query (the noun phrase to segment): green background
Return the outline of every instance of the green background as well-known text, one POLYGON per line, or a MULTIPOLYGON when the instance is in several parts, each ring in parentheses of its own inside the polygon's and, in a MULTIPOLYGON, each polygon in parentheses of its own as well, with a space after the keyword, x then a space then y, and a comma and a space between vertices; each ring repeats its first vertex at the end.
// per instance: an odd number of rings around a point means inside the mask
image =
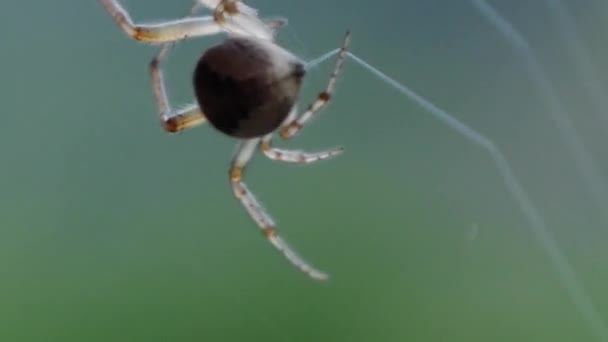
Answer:
MULTIPOLYGON (((285 147, 317 150, 343 144, 347 153, 334 160, 303 167, 272 162, 258 155, 247 171, 246 182, 278 221, 281 234, 315 265, 331 274, 330 282, 313 282, 295 270, 265 241, 228 189, 227 167, 236 142, 205 126, 175 135, 162 132, 157 122, 147 68, 155 48, 125 37, 96 1, 3 1, 0 5, 0 96, 2 107, 0 134, 0 341, 592 341, 589 323, 581 316, 488 154, 351 61, 347 62, 333 101, 318 119, 285 147)), ((606 209, 593 202, 523 61, 469 2, 441 0, 393 1, 251 0, 263 15, 289 17, 289 26, 281 31, 279 42, 306 60, 337 47, 346 28, 353 30, 352 51, 491 139, 503 152, 548 225, 600 315, 608 320, 608 223, 603 220, 606 209)), ((492 2, 528 38, 604 176, 608 177, 606 108, 594 109, 553 15, 542 1, 492 2)), ((589 50, 600 82, 608 81, 608 5, 598 0, 565 1, 579 28, 581 42, 589 50)), ((191 102, 190 73, 200 53, 221 36, 180 43, 166 65, 173 105, 191 102)), ((192 3, 188 0, 123 1, 137 21, 180 17, 192 3)), ((333 62, 310 72, 302 95, 303 107, 322 88, 333 62)))

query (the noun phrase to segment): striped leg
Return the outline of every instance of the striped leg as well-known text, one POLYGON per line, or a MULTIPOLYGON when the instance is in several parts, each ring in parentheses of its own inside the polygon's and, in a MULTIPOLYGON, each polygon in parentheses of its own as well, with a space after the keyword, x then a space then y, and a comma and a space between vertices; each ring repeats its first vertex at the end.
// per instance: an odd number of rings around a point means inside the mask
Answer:
MULTIPOLYGON (((167 132, 176 132, 203 124, 206 120, 198 105, 191 105, 178 111, 173 111, 170 106, 166 89, 162 70, 160 66, 161 62, 165 59, 169 51, 175 42, 161 44, 157 53, 151 61, 149 66, 152 84, 153 92, 158 110, 161 125, 167 132)), ((200 5, 197 0, 186 15, 186 17, 193 15, 200 5)))
POLYGON ((277 28, 286 24, 287 20, 282 18, 278 18, 267 20, 262 20, 258 17, 257 10, 244 4, 241 0, 199 0, 204 6, 213 11, 213 15, 214 19, 218 24, 223 25, 229 24, 233 33, 241 33, 263 39, 273 40, 275 31, 277 28))
POLYGON ((169 114, 165 115, 161 115, 161 127, 168 132, 178 132, 190 128, 198 126, 206 122, 206 118, 197 105, 191 105, 181 110, 175 111, 169 114))
POLYGON ((217 22, 224 22, 227 15, 234 15, 239 13, 237 5, 240 0, 220 0, 217 4, 214 9, 213 16, 217 22))
MULTIPOLYGON (((161 125, 167 132, 175 132, 200 125, 206 121, 204 115, 197 106, 192 105, 174 113, 170 107, 162 70, 160 66, 161 62, 165 59, 169 51, 174 45, 176 41, 164 43, 161 45, 157 53, 150 63, 150 71, 152 82, 154 96, 160 117, 161 125)), ((197 0, 183 19, 193 16, 202 4, 197 0)), ((271 27, 278 27, 285 23, 277 19, 266 23, 271 27)))
POLYGON ((338 53, 335 67, 329 79, 326 89, 318 95, 317 99, 309 106, 307 110, 303 113, 295 120, 289 123, 280 130, 281 138, 288 139, 292 137, 303 128, 305 124, 309 122, 317 112, 323 108, 329 101, 333 92, 339 74, 346 56, 347 51, 350 41, 350 32, 347 32, 344 39, 342 47, 338 53))
POLYGON ((277 233, 275 229, 275 225, 272 219, 261 206, 242 180, 243 172, 246 165, 260 143, 260 139, 253 139, 242 142, 238 149, 232 162, 229 174, 231 184, 234 195, 242 204, 250 216, 262 231, 265 236, 276 249, 283 253, 289 262, 314 279, 319 280, 325 280, 328 276, 324 273, 314 268, 301 258, 277 233))
POLYGON ((112 17, 117 25, 129 36, 137 40, 152 43, 159 43, 170 42, 190 38, 213 35, 222 32, 234 33, 270 40, 274 39, 274 30, 287 22, 283 19, 275 19, 265 22, 258 18, 255 9, 246 6, 235 0, 203 0, 196 3, 209 7, 214 4, 216 17, 210 16, 176 19, 153 24, 135 24, 129 14, 120 4, 117 0, 98 0, 101 4, 112 17))
POLYGON ((269 158, 273 160, 294 163, 300 163, 305 164, 329 158, 340 154, 345 150, 341 147, 334 148, 324 151, 313 153, 309 153, 302 151, 281 149, 272 147, 272 133, 263 138, 260 147, 263 153, 269 158))
POLYGON ((220 33, 224 29, 210 16, 206 17, 188 18, 167 21, 156 24, 135 24, 126 10, 120 4, 117 0, 98 0, 112 17, 117 25, 128 35, 134 39, 147 42, 154 43, 170 42, 187 38, 205 36, 220 33))

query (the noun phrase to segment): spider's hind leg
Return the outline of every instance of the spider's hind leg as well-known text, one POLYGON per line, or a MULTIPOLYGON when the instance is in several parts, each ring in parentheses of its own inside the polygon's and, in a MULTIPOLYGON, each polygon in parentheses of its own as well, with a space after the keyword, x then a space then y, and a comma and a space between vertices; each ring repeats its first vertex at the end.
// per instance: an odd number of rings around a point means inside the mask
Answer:
POLYGON ((246 165, 249 161, 260 143, 260 139, 253 139, 242 142, 239 146, 232 162, 229 174, 230 183, 235 196, 242 204, 250 216, 261 230, 264 235, 274 247, 282 253, 287 259, 292 264, 312 278, 318 280, 325 280, 328 276, 324 273, 316 269, 305 261, 277 234, 273 220, 261 206, 242 180, 243 172, 246 165))
POLYGON ((335 148, 313 153, 296 150, 289 150, 276 148, 272 146, 272 133, 263 138, 260 147, 261 150, 269 159, 279 161, 291 163, 297 163, 306 164, 330 158, 339 155, 344 151, 344 147, 337 147, 335 148))
POLYGON ((338 52, 335 67, 329 79, 325 90, 320 93, 315 101, 309 106, 307 110, 296 119, 290 122, 280 130, 280 134, 283 139, 290 139, 297 133, 313 118, 314 114, 321 110, 329 101, 334 90, 337 79, 347 54, 347 50, 350 43, 350 32, 347 32, 344 38, 342 46, 338 52))

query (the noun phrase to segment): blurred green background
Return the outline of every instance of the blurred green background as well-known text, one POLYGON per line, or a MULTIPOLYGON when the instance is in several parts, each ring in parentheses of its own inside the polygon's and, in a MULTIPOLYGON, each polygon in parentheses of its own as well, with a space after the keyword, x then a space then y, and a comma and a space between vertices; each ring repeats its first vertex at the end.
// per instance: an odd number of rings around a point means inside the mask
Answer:
MULTIPOLYGON (((164 133, 157 123, 147 68, 155 48, 126 39, 96 1, 4 1, 0 5, 2 123, 0 127, 0 341, 591 341, 594 336, 571 300, 488 154, 352 62, 347 62, 332 104, 296 139, 283 146, 314 150, 343 144, 348 151, 340 158, 304 168, 271 162, 258 155, 247 171, 246 181, 279 223, 280 233, 314 264, 332 274, 328 283, 313 282, 294 269, 264 239, 228 189, 227 167, 236 142, 205 126, 175 135, 164 133)), ((282 30, 278 41, 306 60, 338 46, 347 27, 353 30, 352 51, 493 140, 502 150, 547 223, 603 319, 608 319, 608 223, 602 220, 606 207, 597 207, 585 189, 573 161, 521 59, 467 1, 426 0, 394 1, 250 0, 264 15, 289 17, 289 26, 282 30)), ((605 111, 594 110, 555 20, 542 1, 491 2, 529 39, 605 178, 608 174, 605 111)), ((590 51, 599 81, 608 81, 608 4, 599 0, 565 1, 577 23, 582 44, 590 51)), ((200 53, 221 36, 180 43, 166 65, 173 106, 191 101, 190 73, 200 53)), ((191 0, 124 0, 135 20, 169 19, 183 15, 191 0)), ((302 98, 307 103, 324 84, 333 61, 309 73, 302 98)))

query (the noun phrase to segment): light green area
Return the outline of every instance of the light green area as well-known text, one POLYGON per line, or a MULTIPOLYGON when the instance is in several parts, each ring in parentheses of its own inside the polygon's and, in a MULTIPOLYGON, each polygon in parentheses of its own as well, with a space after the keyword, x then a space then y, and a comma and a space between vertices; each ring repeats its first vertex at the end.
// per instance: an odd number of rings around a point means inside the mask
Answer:
MULTIPOLYGON (((247 171, 246 181, 278 221, 281 233, 309 260, 333 276, 328 283, 315 283, 293 269, 268 245, 231 194, 225 177, 234 142, 205 126, 173 136, 162 132, 157 123, 146 65, 155 48, 126 39, 95 1, 3 2, 0 6, 2 124, 0 128, 0 341, 282 341, 590 341, 592 336, 487 154, 349 61, 331 106, 288 147, 315 150, 343 144, 348 152, 338 159, 304 167, 277 164, 258 156, 247 171)), ((256 1, 250 3, 269 15, 283 15, 291 20, 279 40, 298 54, 311 59, 337 46, 346 27, 353 30, 353 51, 490 138, 503 150, 589 293, 597 310, 608 320, 608 225, 587 193, 539 95, 513 51, 466 1, 256 1)), ((606 129, 593 110, 543 2, 516 0, 498 7, 531 41, 551 75, 578 128, 607 177, 606 129)), ((593 56, 599 80, 607 80, 606 36, 608 7, 599 1, 566 1, 593 56)), ((218 37, 179 45, 167 66, 172 98, 175 105, 191 100, 190 72, 199 53, 218 37)), ((136 19, 172 18, 185 12, 191 1, 125 1, 136 19)), ((303 95, 304 103, 321 89, 332 63, 310 73, 303 95)))

